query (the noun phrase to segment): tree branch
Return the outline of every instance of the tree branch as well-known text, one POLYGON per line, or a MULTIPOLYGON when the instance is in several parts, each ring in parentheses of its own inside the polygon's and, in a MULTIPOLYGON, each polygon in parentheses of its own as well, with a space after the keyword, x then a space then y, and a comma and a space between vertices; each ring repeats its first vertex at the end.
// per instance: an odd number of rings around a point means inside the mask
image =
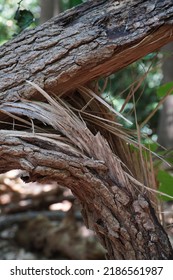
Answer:
POLYGON ((117 172, 113 175, 124 174, 114 179, 105 164, 96 160, 81 156, 79 152, 72 147, 59 141, 55 142, 53 140, 23 132, 17 132, 1 131, 0 141, 1 145, 0 156, 2 160, 0 162, 0 172, 4 172, 6 167, 24 169, 29 172, 31 180, 56 180, 58 183, 71 189, 83 206, 82 213, 87 226, 95 230, 103 246, 108 250, 110 259, 169 259, 173 257, 172 248, 165 232, 157 220, 152 207, 147 198, 143 195, 136 194, 130 191, 133 184, 133 191, 135 188, 134 183, 123 172, 119 160, 115 158, 114 166, 116 163, 117 172))
POLYGON ((33 81, 46 90, 60 94, 101 76, 105 76, 122 68, 142 57, 148 53, 158 49, 165 44, 172 40, 173 36, 173 8, 171 0, 155 1, 157 0, 149 0, 145 1, 137 0, 130 1, 126 0, 117 1, 109 0, 97 0, 93 1, 89 1, 54 18, 32 30, 26 30, 12 40, 0 47, 0 75, 1 79, 0 88, 0 98, 1 102, 17 100, 23 97, 31 98, 36 93, 35 89, 26 84, 26 80, 33 81))

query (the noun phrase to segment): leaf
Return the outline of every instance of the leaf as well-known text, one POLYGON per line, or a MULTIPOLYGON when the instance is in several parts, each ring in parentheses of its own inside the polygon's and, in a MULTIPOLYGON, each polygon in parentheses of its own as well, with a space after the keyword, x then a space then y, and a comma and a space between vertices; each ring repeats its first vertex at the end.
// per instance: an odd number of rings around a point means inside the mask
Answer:
POLYGON ((17 24, 22 30, 26 28, 34 21, 34 17, 32 13, 33 12, 29 12, 31 11, 25 9, 23 10, 17 9, 16 13, 15 14, 14 18, 17 22, 17 24))
POLYGON ((172 95, 173 91, 173 82, 169 82, 169 83, 164 84, 160 86, 157 90, 157 95, 159 99, 163 98, 167 93, 168 95, 168 93, 170 90, 172 95), (172 87, 172 92, 171 90, 172 87))
MULTIPOLYGON (((159 191, 173 197, 173 175, 172 177, 168 172, 161 170, 158 172, 158 174, 157 178, 159 182, 159 191)), ((173 198, 172 199, 167 197, 163 195, 159 195, 159 197, 161 200, 168 201, 173 200, 173 198)))
POLYGON ((70 8, 78 5, 84 2, 81 0, 71 0, 70 3, 70 8))
POLYGON ((141 59, 144 61, 149 61, 153 59, 156 55, 156 53, 152 52, 154 53, 150 53, 146 55, 146 56, 141 59))

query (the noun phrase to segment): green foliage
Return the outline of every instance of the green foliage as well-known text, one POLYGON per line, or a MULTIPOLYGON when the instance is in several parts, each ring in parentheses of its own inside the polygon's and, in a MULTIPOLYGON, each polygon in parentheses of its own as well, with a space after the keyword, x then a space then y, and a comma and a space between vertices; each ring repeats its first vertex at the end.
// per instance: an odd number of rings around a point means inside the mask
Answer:
POLYGON ((63 11, 71 8, 84 2, 86 1, 82 0, 61 0, 60 2, 61 8, 63 11))
MULTIPOLYGON (((159 191, 164 193, 168 195, 173 197, 173 180, 173 176, 168 173, 168 172, 161 170, 158 173, 157 180, 158 178, 159 184, 159 191)), ((172 199, 168 197, 163 195, 159 195, 159 198, 165 201, 168 201, 173 200, 173 198, 172 199)))
MULTIPOLYGON (((4 43, 20 32, 26 28, 31 27, 33 27, 38 24, 38 20, 40 9, 39 4, 39 0, 23 0, 19 1, 5 0, 0 0, 0 44, 4 43), (35 17, 35 22, 34 20, 35 17)), ((63 11, 67 9, 71 8, 84 2, 86 1, 84 0, 58 0, 56 1, 60 1, 61 10, 63 11)))
POLYGON ((0 44, 1 44, 10 39, 15 30, 13 23, 13 20, 12 20, 14 13, 13 9, 14 5, 8 0, 6 1, 0 0, 0 44))
POLYGON ((155 58, 156 54, 157 53, 152 52, 154 53, 150 53, 146 55, 146 56, 142 58, 142 61, 148 61, 146 62, 151 61, 151 59, 155 58))
MULTIPOLYGON (((114 74, 109 77, 108 82, 104 96, 107 100, 113 104, 116 110, 120 111, 128 95, 132 95, 131 96, 126 105, 122 111, 123 115, 127 117, 134 125, 131 128, 135 129, 135 109, 136 111, 138 124, 142 123, 153 110, 157 105, 159 100, 156 91, 157 86, 159 86, 162 78, 161 71, 159 63, 159 59, 158 54, 154 53, 148 55, 141 60, 134 63, 130 65, 126 68, 114 74)), ((158 111, 145 128, 145 133, 151 136, 155 134, 157 125, 158 115, 158 111)), ((101 81, 101 89, 103 86, 103 81, 101 81)))
MULTIPOLYGON (((33 14, 36 19, 39 15, 39 11, 38 0, 24 0, 20 1, 4 0, 0 0, 0 44, 4 43, 13 37, 13 36, 29 26, 33 27, 33 14)), ((35 25, 37 22, 36 20, 35 25)))
POLYGON ((30 10, 23 9, 23 11, 20 7, 21 0, 20 3, 19 2, 18 7, 15 13, 14 18, 16 21, 20 31, 24 30, 25 28, 29 27, 34 20, 34 16, 33 16, 32 12, 28 11, 30 10))
POLYGON ((169 93, 172 94, 173 92, 173 82, 167 82, 169 83, 164 84, 159 87, 158 87, 157 91, 157 95, 159 99, 162 99, 165 95, 169 93))

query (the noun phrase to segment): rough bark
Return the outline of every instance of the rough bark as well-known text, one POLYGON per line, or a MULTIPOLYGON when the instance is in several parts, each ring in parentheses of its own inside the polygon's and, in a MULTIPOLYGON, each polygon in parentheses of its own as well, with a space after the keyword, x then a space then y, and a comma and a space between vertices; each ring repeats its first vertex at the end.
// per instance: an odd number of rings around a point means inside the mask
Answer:
MULTIPOLYGON (((152 207, 147 197, 141 193, 141 189, 134 179, 128 173, 124 172, 121 161, 110 152, 110 148, 102 137, 98 134, 95 136, 90 135, 93 147, 92 152, 95 158, 87 157, 71 144, 64 144, 63 140, 55 140, 35 134, 23 132, 1 130, 1 134, 0 141, 2 145, 0 152, 1 159, 0 164, 0 171, 2 172, 9 168, 16 168, 23 169, 30 174, 30 180, 44 181, 47 180, 56 180, 58 183, 71 189, 82 204, 82 213, 84 218, 85 224, 96 232, 102 244, 108 251, 108 259, 169 259, 173 258, 173 252, 167 236, 163 229, 159 223, 152 207), (97 159, 99 158, 104 160, 102 161, 97 159)), ((92 145, 89 142, 88 146, 92 145)))
MULTIPOLYGON (((26 80, 32 81, 49 91, 59 94, 75 88, 79 85, 122 68, 146 54, 160 47, 172 39, 172 30, 173 6, 171 0, 159 1, 126 1, 87 1, 87 3, 53 19, 33 30, 26 31, 0 48, 1 110, 6 112, 34 118, 53 127, 55 132, 65 137, 40 134, 15 131, 1 131, 0 138, 0 173, 15 168, 23 169, 29 172, 30 180, 36 181, 55 180, 60 184, 69 187, 78 198, 82 205, 85 223, 96 232, 101 242, 108 251, 108 259, 169 259, 173 258, 172 248, 165 232, 159 223, 147 195, 142 191, 143 185, 133 178, 133 175, 121 160, 111 150, 107 142, 99 133, 95 135, 87 128, 85 124, 70 111, 49 99, 51 105, 26 101, 22 98, 30 99, 37 92, 35 88, 27 84, 26 80), (20 100, 21 97, 22 102, 9 102, 20 100)), ((123 145, 119 147, 123 149, 123 145)))
POLYGON ((31 96, 37 92, 26 84, 26 80, 34 81, 43 88, 60 94, 74 88, 79 84, 83 84, 91 80, 118 70, 124 67, 148 53, 153 51, 172 40, 173 29, 172 25, 173 15, 173 6, 171 0, 156 1, 152 0, 145 1, 137 0, 132 1, 126 0, 117 1, 109 0, 96 0, 94 1, 89 1, 77 7, 50 20, 46 23, 34 29, 25 31, 20 35, 0 48, 0 76, 1 80, 0 89, 1 96, 0 97, 1 102, 8 101, 17 100, 23 97, 31 98, 31 96))

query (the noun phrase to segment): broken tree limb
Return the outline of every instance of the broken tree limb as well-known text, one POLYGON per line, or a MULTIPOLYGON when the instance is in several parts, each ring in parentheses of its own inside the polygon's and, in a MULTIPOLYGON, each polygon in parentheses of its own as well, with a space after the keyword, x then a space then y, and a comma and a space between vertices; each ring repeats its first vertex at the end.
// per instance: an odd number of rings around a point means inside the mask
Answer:
MULTIPOLYGON (((107 168, 106 163, 83 156, 72 146, 63 143, 28 133, 24 132, 6 131, 1 130, 0 142, 2 144, 0 152, 1 159, 0 164, 0 169, 1 173, 5 168, 4 163, 9 167, 24 169, 29 172, 31 180, 56 180, 58 183, 71 189, 81 203, 83 208, 82 212, 86 225, 97 233, 102 245, 108 250, 108 258, 113 259, 169 259, 173 258, 173 252, 168 237, 159 223, 152 207, 148 200, 141 192, 127 174, 123 172, 123 168, 118 158, 114 157, 110 163, 114 165, 112 171, 107 168)), ((103 149, 104 142, 100 143, 100 152, 96 144, 95 149, 104 158, 105 156, 111 159, 111 155, 106 155, 107 151, 103 149)), ((99 144, 99 136, 97 140, 99 144)))
MULTIPOLYGON (((5 172, 7 168, 10 169, 14 168, 24 170, 29 173, 31 181, 36 181, 47 182, 52 180, 63 186, 70 188, 82 205, 82 212, 85 223, 89 228, 94 230, 102 244, 107 250, 109 259, 169 259, 173 258, 173 251, 167 235, 160 224, 153 208, 154 203, 149 200, 149 193, 145 187, 143 182, 138 184, 138 181, 133 177, 136 167, 140 174, 138 157, 133 158, 133 163, 129 164, 131 160, 130 148, 125 141, 118 141, 118 137, 114 137, 113 142, 111 142, 111 137, 108 137, 109 143, 106 140, 99 132, 94 135, 88 128, 85 123, 81 118, 81 111, 78 116, 72 111, 66 103, 62 105, 45 93, 45 96, 50 103, 37 102, 24 100, 16 103, 9 102, 1 106, 2 110, 27 117, 28 116, 54 128, 54 134, 37 133, 35 132, 1 130, 0 141, 0 172, 5 172), (116 148, 112 145, 113 152, 109 145, 118 142, 119 153, 123 155, 122 158, 127 154, 127 161, 129 169, 124 163, 116 154, 116 148)), ((114 122, 112 129, 117 125, 114 122)), ((109 135, 109 130, 104 131, 109 135)), ((94 123, 94 129, 98 128, 94 123)), ((145 164, 146 171, 149 172, 145 164)))
MULTIPOLYGON (((173 252, 168 238, 163 228, 159 223, 144 185, 145 180, 141 180, 138 185, 138 178, 141 179, 142 169, 147 168, 145 164, 141 166, 137 156, 136 159, 126 142, 111 133, 115 125, 104 131, 100 124, 90 122, 90 131, 86 125, 85 121, 81 120, 82 108, 76 109, 75 113, 70 110, 66 104, 63 108, 52 98, 50 104, 25 100, 38 97, 37 90, 25 81, 33 81, 47 91, 60 95, 65 92, 75 90, 79 85, 84 84, 103 75, 107 75, 126 66, 146 54, 159 48, 163 45, 172 40, 172 30, 173 8, 172 1, 168 0, 162 1, 126 1, 101 1, 88 1, 88 2, 59 16, 32 30, 26 31, 0 48, 0 76, 1 110, 9 115, 18 115, 26 120, 35 118, 38 123, 46 123, 53 130, 52 134, 59 134, 59 138, 51 138, 47 129, 47 137, 35 132, 31 133, 24 131, 1 131, 0 138, 0 173, 15 168, 23 169, 30 174, 30 180, 45 181, 55 180, 60 184, 71 189, 82 204, 82 212, 86 224, 96 232, 101 242, 108 252, 108 259, 173 259, 173 252), (77 118, 76 110, 80 111, 77 118), (102 129, 104 137, 100 134, 102 129)), ((97 108, 101 108, 98 113, 105 119, 106 114, 99 104, 97 108)))
POLYGON ((151 0, 144 1, 138 0, 131 1, 127 0, 116 1, 110 0, 97 0, 93 1, 89 1, 54 18, 32 30, 26 30, 12 40, 0 47, 0 98, 1 102, 18 100, 21 98, 31 98, 37 91, 26 84, 26 80, 33 81, 49 92, 53 92, 57 94, 61 94, 89 81, 116 71, 126 66, 147 54, 159 48, 173 39, 173 5, 171 0, 165 0, 161 1, 151 0))

